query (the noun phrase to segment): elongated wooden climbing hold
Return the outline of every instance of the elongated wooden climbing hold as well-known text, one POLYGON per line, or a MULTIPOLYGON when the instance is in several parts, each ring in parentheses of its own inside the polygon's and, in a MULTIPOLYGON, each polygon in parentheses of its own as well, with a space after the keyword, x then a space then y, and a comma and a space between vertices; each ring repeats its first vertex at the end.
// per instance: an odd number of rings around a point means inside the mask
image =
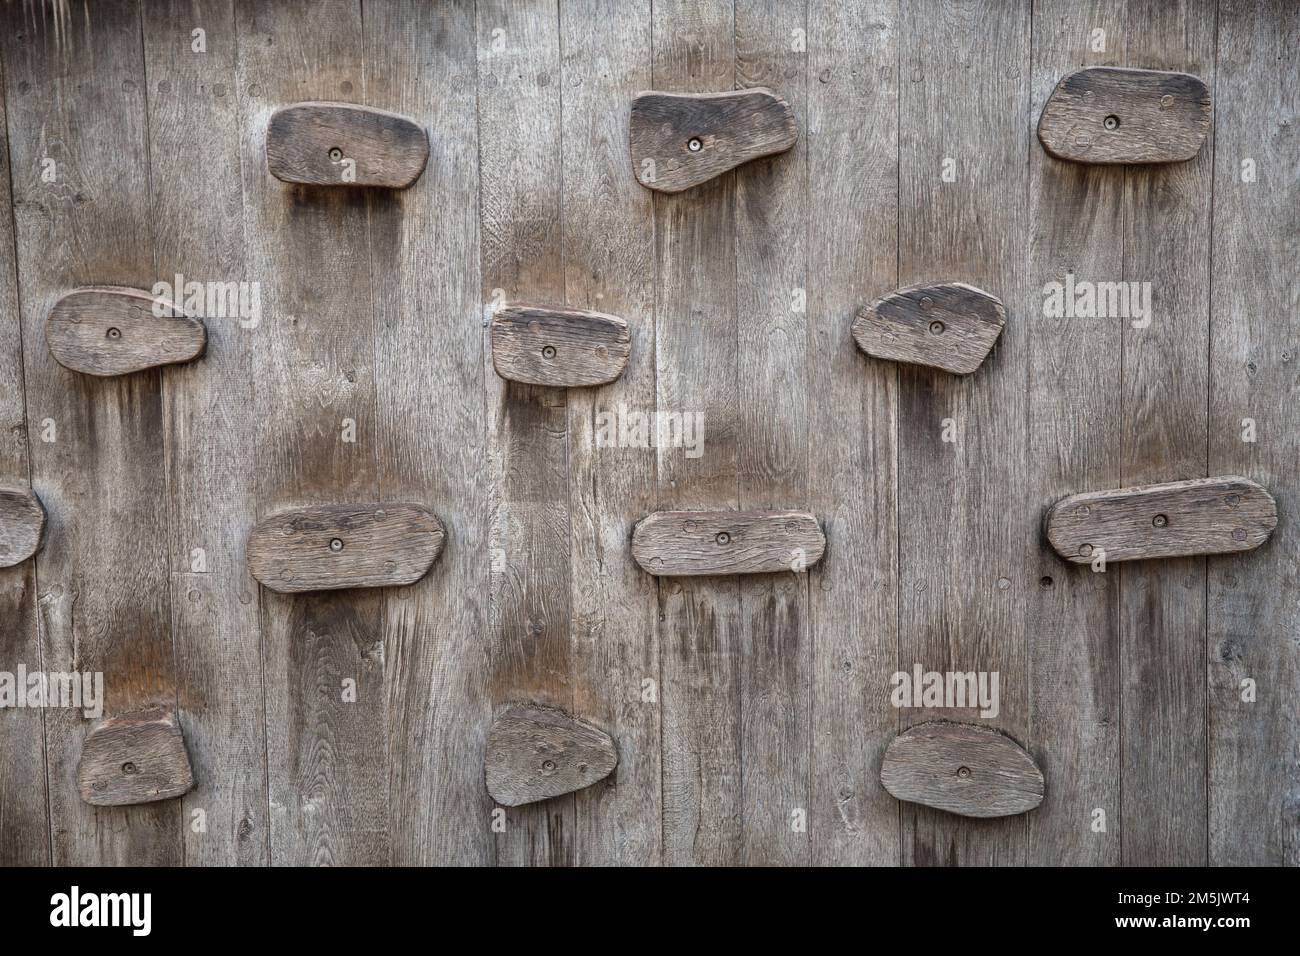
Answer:
POLYGON ((0 568, 10 567, 31 558, 39 550, 46 519, 44 507, 35 493, 31 489, 15 486, 0 486, 0 568))
POLYGON ((60 364, 74 371, 95 376, 113 376, 127 374, 158 366, 188 362, 202 355, 206 346, 206 329, 200 320, 183 314, 171 303, 141 290, 123 287, 97 286, 79 289, 65 295, 52 308, 46 324, 46 340, 51 353, 60 364))
POLYGON ((1004 327, 1006 313, 1000 299, 965 283, 951 282, 915 286, 890 293, 860 311, 853 324, 853 335, 859 349, 875 358, 933 367, 961 375, 974 372, 989 353, 1004 327))
POLYGON ((1225 476, 1071 495, 1054 503, 1047 512, 1044 523, 1047 539, 1061 556, 1076 563, 1111 562, 1247 551, 1258 547, 1269 538, 1278 521, 1276 503, 1268 491, 1250 479, 1238 476, 1225 476))
POLYGON ((266 154, 269 171, 277 178, 288 183, 401 189, 411 185, 423 172, 429 156, 429 140, 424 130, 411 119, 391 112, 347 103, 305 102, 278 109, 269 120, 266 137, 266 154))
POLYGON ((193 776, 183 737, 174 712, 158 707, 101 720, 93 727, 85 739, 77 772, 77 784, 82 799, 89 804, 107 806, 147 803, 179 797, 193 787, 193 776))
POLYGON ((1040 805, 1045 791, 1043 774, 1031 756, 1011 738, 995 730, 971 724, 937 721, 917 725, 896 736, 887 747, 879 774, 883 787, 897 799, 917 803, 963 816, 987 818, 1020 814, 1040 805))
POLYGON ((523 383, 567 388, 602 385, 617 379, 626 368, 631 346, 627 322, 619 317, 596 312, 553 309, 524 305, 510 305, 498 310, 491 323, 492 358, 495 370, 502 378, 523 383))
POLYGON ((1211 120, 1211 95, 1204 81, 1187 73, 1104 67, 1079 70, 1062 78, 1043 108, 1038 125, 1038 137, 1045 150, 1058 159, 1091 164, 1133 164, 1179 162, 1194 158, 1207 138, 1211 120))
POLYGON ((439 518, 423 506, 406 503, 374 503, 308 507, 275 514, 258 523, 251 532, 245 549, 251 575, 274 592, 293 592, 409 585, 420 579, 428 571, 443 549, 445 533, 439 518))
POLYGON ((485 757, 485 781, 488 792, 497 803, 511 807, 547 799, 588 787, 611 774, 619 761, 614 740, 602 730, 556 709, 529 704, 510 705, 496 720, 489 731, 485 757))
POLYGON ((630 145, 635 174, 639 182, 648 188, 667 193, 679 192, 700 184, 749 161, 790 150, 798 139, 798 128, 790 104, 766 88, 755 88, 741 91, 700 94, 649 92, 638 95, 632 104, 630 120, 630 145))
POLYGON ((645 516, 633 529, 632 556, 643 570, 658 576, 727 575, 757 573, 802 572, 821 559, 825 548, 825 537, 815 517, 810 513, 795 511, 662 511, 645 516))

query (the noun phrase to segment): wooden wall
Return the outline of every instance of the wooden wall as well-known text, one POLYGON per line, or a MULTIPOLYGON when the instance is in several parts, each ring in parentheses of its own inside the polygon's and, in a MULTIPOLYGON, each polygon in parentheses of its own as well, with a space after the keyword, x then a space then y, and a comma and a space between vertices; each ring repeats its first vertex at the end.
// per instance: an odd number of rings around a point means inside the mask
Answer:
POLYGON ((0 481, 34 487, 50 513, 46 544, 35 560, 0 572, 0 669, 103 671, 109 715, 157 702, 177 707, 198 785, 180 801, 97 809, 78 799, 74 774, 88 722, 75 710, 0 709, 0 864, 1300 864, 1300 283, 1300 8, 1286 0, 983 0, 621 0, 309 0, 6 0, 0 51, 0 481), (1040 537, 1043 508, 1069 493, 1235 472, 1274 493, 1281 519, 1271 542, 1252 554, 1126 564, 1101 574, 1061 561, 1040 537), (254 521, 287 506, 373 500, 419 500, 441 516, 449 543, 429 576, 407 588, 290 596, 261 590, 245 568, 243 544, 254 521), (149 287, 174 276, 260 283, 262 322, 212 319, 203 360, 115 379, 90 379, 58 366, 45 347, 44 319, 59 296, 82 284, 149 287), (1194 161, 1166 166, 1102 167, 1057 162, 1036 141, 1036 119, 1059 77, 1086 64, 1196 72, 1215 96, 1212 135, 1194 161), (703 92, 767 86, 792 104, 801 135, 795 148, 674 196, 637 184, 628 154, 628 106, 640 90, 703 92), (881 753, 897 731, 934 716, 990 723, 1025 744, 1047 776, 1046 801, 1026 815, 980 822, 893 800, 878 783, 881 753), (265 167, 265 124, 275 108, 305 99, 360 103, 410 115, 430 133, 429 167, 406 191, 308 189, 274 180, 265 167), (808 574, 654 579, 631 561, 630 528, 646 512, 671 508, 805 508, 818 515, 829 543, 808 574), (966 378, 864 358, 849 335, 854 311, 900 285, 948 278, 984 287, 1007 304, 1007 327, 985 366, 966 378), (616 775, 588 790, 495 815, 481 775, 487 726, 505 703, 525 699, 563 707, 609 730, 621 752, 616 775), (566 391, 503 382, 493 371, 486 327, 495 306, 512 299, 600 310, 629 320, 632 360, 613 385, 566 391), (1151 282, 1154 322, 1045 318, 1042 287, 1069 272, 1090 280, 1151 282), (890 674, 923 668, 1000 673, 1000 714, 893 708, 890 674), (704 451, 599 447, 597 416, 619 408, 703 413, 704 451))

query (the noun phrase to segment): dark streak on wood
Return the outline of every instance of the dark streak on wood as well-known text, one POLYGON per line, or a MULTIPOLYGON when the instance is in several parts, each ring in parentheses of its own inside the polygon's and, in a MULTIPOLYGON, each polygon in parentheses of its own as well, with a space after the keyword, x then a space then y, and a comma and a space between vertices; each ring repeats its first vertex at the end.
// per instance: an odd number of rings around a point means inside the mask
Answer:
POLYGON ((90 731, 85 739, 77 772, 77 785, 83 801, 96 806, 116 806, 155 802, 175 798, 190 790, 194 782, 184 739, 174 712, 163 708, 151 708, 146 710, 120 715, 100 721, 90 731))
POLYGON ((1005 323, 1006 311, 1000 300, 986 292, 965 284, 951 283, 919 285, 889 294, 859 312, 853 324, 853 334, 859 348, 867 354, 877 358, 939 368, 957 374, 969 374, 979 367, 999 337, 1005 323))
POLYGON ((344 103, 306 102, 285 107, 272 114, 266 131, 266 155, 269 172, 284 182, 314 185, 335 185, 402 189, 414 182, 422 173, 429 157, 429 141, 423 129, 409 118, 382 110, 344 103), (355 178, 344 178, 350 167, 355 178))
POLYGON ((46 519, 45 511, 38 497, 33 491, 24 488, 0 486, 0 569, 13 566, 29 559, 39 550, 46 519))
POLYGON ((76 290, 62 297, 51 310, 46 326, 46 338, 51 353, 60 364, 74 371, 96 376, 117 376, 163 365, 188 362, 203 355, 207 340, 206 329, 199 319, 182 314, 171 303, 139 290, 121 287, 90 287, 76 290))
POLYGON ((488 736, 485 758, 485 779, 487 790, 498 804, 511 807, 543 800, 585 788, 609 776, 618 764, 618 753, 613 739, 603 731, 558 709, 534 705, 511 705, 494 721, 488 736))
POLYGON ((627 322, 618 316, 573 309, 550 309, 536 306, 514 305, 500 309, 492 320, 491 329, 493 366, 502 378, 526 384, 567 388, 603 385, 617 379, 626 367, 630 351, 630 336, 627 322))
POLYGON ((632 549, 634 558, 643 569, 658 576, 725 575, 803 571, 820 561, 825 548, 825 537, 813 514, 796 511, 665 511, 651 514, 640 521, 633 530, 632 549))

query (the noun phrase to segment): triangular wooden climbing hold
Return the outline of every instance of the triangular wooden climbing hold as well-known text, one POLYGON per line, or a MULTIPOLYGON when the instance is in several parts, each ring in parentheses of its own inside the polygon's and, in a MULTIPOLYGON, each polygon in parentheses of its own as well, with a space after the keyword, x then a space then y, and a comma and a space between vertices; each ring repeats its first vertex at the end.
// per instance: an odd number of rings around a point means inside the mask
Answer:
POLYGON ((933 367, 957 374, 969 374, 976 370, 991 350, 1004 327, 1006 313, 1001 301, 989 293, 960 282, 916 285, 890 293, 859 312, 851 330, 858 347, 865 353, 876 358, 933 367))
POLYGON ((579 310, 564 310, 524 305, 510 305, 499 309, 491 323, 492 360, 495 370, 502 378, 527 384, 569 388, 601 385, 616 380, 626 368, 630 351, 630 335, 626 321, 617 316, 579 310))
POLYGON ((410 185, 422 174, 429 156, 429 140, 423 128, 407 117, 374 108, 345 103, 305 102, 278 109, 269 120, 266 135, 266 157, 269 171, 277 178, 288 183, 401 189, 410 185))
POLYGON ((15 486, 0 486, 0 568, 10 567, 31 558, 39 549, 46 520, 45 510, 36 494, 29 489, 15 486))
POLYGON ((77 772, 77 784, 82 799, 89 804, 111 806, 146 803, 176 798, 193 787, 192 772, 182 733, 173 711, 160 707, 103 719, 93 727, 85 739, 77 772))
POLYGON ((556 709, 529 704, 510 705, 493 723, 488 736, 485 759, 485 781, 488 792, 497 803, 510 807, 547 799, 588 787, 611 774, 619 761, 614 740, 603 731, 556 709))
POLYGON ((95 376, 116 376, 164 365, 188 362, 202 355, 206 346, 206 329, 200 320, 183 314, 171 303, 138 289, 103 286, 78 289, 62 297, 53 307, 46 323, 46 340, 51 353, 60 364, 74 371, 95 376))
POLYGON ((825 535, 813 514, 796 511, 664 511, 650 514, 637 523, 633 531, 632 554, 638 565, 654 576, 727 575, 761 573, 802 572, 820 560, 825 550, 825 535))

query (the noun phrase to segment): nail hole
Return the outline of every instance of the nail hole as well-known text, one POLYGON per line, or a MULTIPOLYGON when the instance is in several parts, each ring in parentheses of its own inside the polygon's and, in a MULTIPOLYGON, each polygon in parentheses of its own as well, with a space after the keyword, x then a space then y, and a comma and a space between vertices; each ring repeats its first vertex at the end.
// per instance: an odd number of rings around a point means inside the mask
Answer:
POLYGON ((547 345, 542 350, 542 356, 548 360, 554 359, 556 355, 556 350, 553 346, 547 345))
POLYGON ((1103 122, 1104 128, 1111 131, 1118 129, 1120 125, 1120 121, 1118 117, 1114 115, 1108 115, 1103 122))
POLYGON ((336 162, 340 161, 343 156, 342 150, 340 148, 336 147, 330 149, 328 154, 331 161, 336 162))
POLYGON ((121 335, 121 330, 115 327, 111 327, 106 331, 107 338, 114 340, 120 339, 121 335))
POLYGON ((338 538, 335 538, 330 541, 329 546, 330 550, 337 553, 343 550, 344 544, 342 540, 338 538))
POLYGON ((1039 580, 1040 588, 1045 590, 1054 587, 1054 579, 1050 576, 1044 576, 1039 580))
POLYGON ((700 139, 696 138, 689 139, 687 146, 690 152, 699 152, 702 148, 702 143, 700 139))
POLYGON ((133 775, 138 773, 138 769, 133 762, 127 762, 122 765, 122 772, 127 775, 133 775))
POLYGON ((716 542, 720 545, 728 545, 731 539, 729 533, 725 532, 719 532, 716 536, 716 542))
POLYGON ((944 323, 936 320, 930 323, 929 330, 933 335, 940 335, 944 333, 945 329, 944 323))
POLYGON ((1153 517, 1152 521, 1153 527, 1162 528, 1168 526, 1168 519, 1166 515, 1162 514, 1158 514, 1153 517))

